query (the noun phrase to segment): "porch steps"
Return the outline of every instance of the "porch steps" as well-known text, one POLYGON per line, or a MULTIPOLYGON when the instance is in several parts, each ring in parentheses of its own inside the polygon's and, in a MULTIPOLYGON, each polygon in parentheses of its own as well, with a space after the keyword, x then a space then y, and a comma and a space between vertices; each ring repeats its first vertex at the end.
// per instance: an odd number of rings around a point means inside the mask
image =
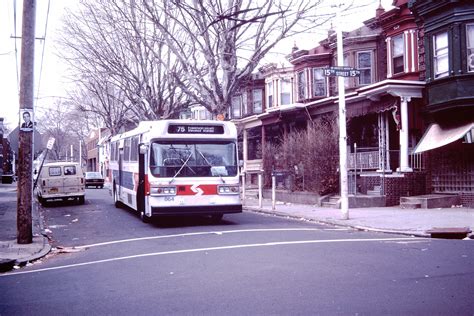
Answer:
MULTIPOLYGON (((384 196, 376 195, 362 195, 349 195, 348 199, 349 204, 349 208, 356 208, 377 207, 384 207, 386 204, 384 196)), ((336 196, 332 196, 328 199, 322 202, 321 205, 323 207, 340 209, 340 196, 336 196)))
POLYGON ((421 208, 421 203, 419 202, 413 201, 415 202, 401 202, 400 204, 400 208, 403 209, 417 209, 421 208))
POLYGON ((340 208, 340 196, 331 196, 328 201, 323 201, 322 203, 322 207, 333 208, 340 208))
POLYGON ((381 186, 374 186, 373 190, 367 190, 367 195, 374 196, 380 196, 381 194, 381 186))
POLYGON ((425 209, 440 208, 449 208, 455 205, 460 205, 460 199, 459 195, 453 194, 427 194, 429 195, 424 195, 405 197, 400 197, 400 206, 403 208, 409 208, 413 205, 419 204, 419 208, 425 209))

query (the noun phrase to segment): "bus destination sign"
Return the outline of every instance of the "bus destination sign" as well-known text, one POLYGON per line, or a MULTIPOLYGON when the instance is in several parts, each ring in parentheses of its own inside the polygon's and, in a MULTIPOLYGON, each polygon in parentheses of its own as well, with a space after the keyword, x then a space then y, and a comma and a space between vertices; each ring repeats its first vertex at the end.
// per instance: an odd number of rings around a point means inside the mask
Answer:
POLYGON ((224 129, 222 125, 194 125, 174 124, 170 124, 168 128, 168 133, 171 134, 224 134, 224 129))

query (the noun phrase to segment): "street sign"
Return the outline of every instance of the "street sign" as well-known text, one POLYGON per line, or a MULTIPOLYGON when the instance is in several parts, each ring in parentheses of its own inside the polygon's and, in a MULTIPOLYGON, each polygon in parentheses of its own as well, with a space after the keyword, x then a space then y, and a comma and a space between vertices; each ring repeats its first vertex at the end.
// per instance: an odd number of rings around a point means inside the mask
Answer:
POLYGON ((325 68, 324 71, 324 75, 327 76, 336 76, 349 77, 353 77, 360 76, 360 70, 350 67, 342 66, 344 67, 333 67, 325 68))
POLYGON ((51 137, 50 139, 49 137, 47 144, 47 148, 48 150, 52 150, 55 140, 55 138, 51 137))

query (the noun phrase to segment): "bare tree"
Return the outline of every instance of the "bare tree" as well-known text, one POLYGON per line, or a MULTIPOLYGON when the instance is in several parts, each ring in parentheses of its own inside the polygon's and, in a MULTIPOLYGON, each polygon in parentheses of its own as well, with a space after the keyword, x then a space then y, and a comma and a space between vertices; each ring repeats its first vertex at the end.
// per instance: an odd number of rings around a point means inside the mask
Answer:
POLYGON ((241 81, 246 79, 256 68, 265 55, 282 39, 318 26, 327 21, 329 15, 316 15, 316 10, 321 4, 323 0, 264 0, 254 1, 232 0, 141 0, 143 7, 169 48, 180 63, 185 72, 173 74, 176 83, 195 102, 204 106, 214 114, 223 114, 229 108, 232 96, 238 91, 241 81))
POLYGON ((173 81, 175 76, 180 74, 179 65, 166 46, 158 31, 147 19, 142 10, 138 10, 134 0, 83 0, 78 13, 70 12, 65 20, 65 26, 60 45, 64 48, 62 56, 68 61, 80 89, 72 94, 79 108, 84 111, 90 111, 101 117, 107 126, 115 133, 125 122, 164 118, 171 116, 188 102, 184 93, 173 81))

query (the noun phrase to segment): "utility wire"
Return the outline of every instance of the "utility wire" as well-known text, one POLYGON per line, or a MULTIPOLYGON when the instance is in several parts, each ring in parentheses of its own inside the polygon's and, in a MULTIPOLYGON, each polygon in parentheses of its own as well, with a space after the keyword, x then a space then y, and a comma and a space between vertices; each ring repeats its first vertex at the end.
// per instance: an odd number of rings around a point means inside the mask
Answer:
MULTIPOLYGON (((36 95, 39 96, 40 85, 41 83, 43 66, 44 56, 46 44, 46 38, 48 22, 49 19, 50 7, 51 0, 48 0, 47 14, 46 17, 44 33, 43 40, 43 46, 42 51, 40 68, 38 84, 37 91, 36 95)), ((38 98, 36 98, 36 105, 34 106, 37 106, 38 102, 38 98)))
POLYGON ((18 58, 17 39, 17 32, 16 25, 17 27, 16 14, 16 0, 13 0, 14 12, 14 41, 16 66, 17 85, 17 89, 18 97, 20 92, 19 83, 19 73, 18 58))

